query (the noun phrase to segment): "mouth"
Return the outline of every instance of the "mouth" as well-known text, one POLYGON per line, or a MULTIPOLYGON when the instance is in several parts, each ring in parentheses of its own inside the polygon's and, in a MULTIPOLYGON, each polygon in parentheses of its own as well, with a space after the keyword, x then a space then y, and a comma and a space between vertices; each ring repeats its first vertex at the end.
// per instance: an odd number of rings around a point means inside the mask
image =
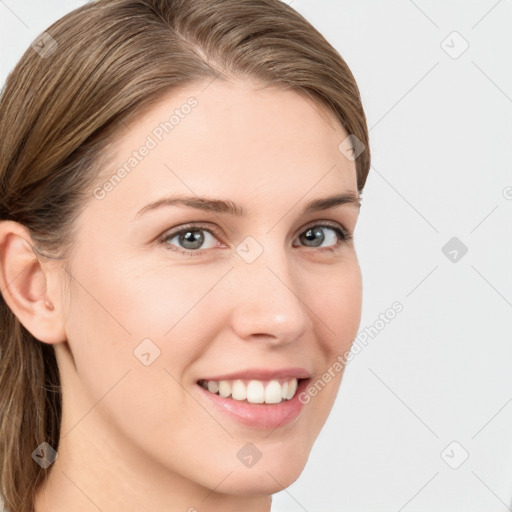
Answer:
POLYGON ((281 378, 279 379, 265 380, 247 379, 225 380, 210 380, 202 379, 198 381, 198 385, 212 393, 224 398, 228 398, 253 404, 278 404, 284 401, 291 400, 296 394, 299 383, 306 379, 288 378, 281 378))
POLYGON ((280 427, 288 426, 298 420, 304 405, 298 398, 301 392, 306 389, 310 380, 310 374, 303 369, 292 369, 288 371, 270 371, 266 370, 252 371, 200 379, 196 382, 199 397, 207 408, 211 408, 212 412, 220 411, 232 420, 252 428, 275 430, 280 427))

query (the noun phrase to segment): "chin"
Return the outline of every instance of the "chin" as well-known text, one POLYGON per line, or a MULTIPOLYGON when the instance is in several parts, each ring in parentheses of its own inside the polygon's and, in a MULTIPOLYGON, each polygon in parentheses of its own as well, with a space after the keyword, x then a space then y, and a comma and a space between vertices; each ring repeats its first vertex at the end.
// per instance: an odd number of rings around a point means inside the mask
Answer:
POLYGON ((270 495, 283 490, 295 482, 303 471, 308 459, 310 450, 306 450, 303 442, 302 446, 295 445, 293 449, 285 449, 277 444, 265 447, 262 451, 261 458, 254 465, 246 467, 241 463, 236 465, 229 477, 225 481, 225 485, 221 492, 237 495, 270 495))
POLYGON ((282 460, 281 467, 277 470, 271 470, 265 467, 261 467, 260 469, 252 468, 246 471, 238 470, 232 473, 226 481, 226 487, 222 492, 234 495, 270 495, 279 492, 288 487, 296 481, 305 467, 305 463, 299 467, 289 465, 286 460, 282 460))

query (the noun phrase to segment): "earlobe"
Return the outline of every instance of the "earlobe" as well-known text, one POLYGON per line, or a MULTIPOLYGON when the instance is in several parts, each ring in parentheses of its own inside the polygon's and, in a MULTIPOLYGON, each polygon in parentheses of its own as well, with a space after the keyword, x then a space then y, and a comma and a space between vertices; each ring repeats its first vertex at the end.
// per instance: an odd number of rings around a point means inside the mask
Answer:
POLYGON ((21 224, 11 221, 1 221, 0 226, 0 288, 3 297, 8 306, 26 329, 38 340, 52 344, 61 342, 66 340, 59 309, 54 302, 59 297, 48 297, 48 278, 54 269, 44 262, 33 249, 34 244, 27 229, 21 224))

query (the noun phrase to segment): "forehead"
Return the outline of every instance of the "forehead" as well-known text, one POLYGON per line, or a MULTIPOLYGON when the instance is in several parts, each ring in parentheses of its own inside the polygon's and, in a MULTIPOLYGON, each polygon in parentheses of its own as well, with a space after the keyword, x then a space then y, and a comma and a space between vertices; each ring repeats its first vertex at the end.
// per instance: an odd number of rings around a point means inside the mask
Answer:
POLYGON ((303 94, 277 87, 263 87, 245 82, 227 82, 216 80, 211 83, 198 83, 167 94, 142 115, 129 122, 119 134, 111 148, 111 157, 98 182, 100 186, 111 182, 105 200, 114 208, 137 208, 142 200, 155 200, 165 192, 204 195, 218 194, 224 196, 237 195, 242 202, 258 198, 273 201, 288 195, 297 200, 314 188, 319 194, 357 188, 355 165, 340 152, 338 146, 348 135, 333 114, 303 94))

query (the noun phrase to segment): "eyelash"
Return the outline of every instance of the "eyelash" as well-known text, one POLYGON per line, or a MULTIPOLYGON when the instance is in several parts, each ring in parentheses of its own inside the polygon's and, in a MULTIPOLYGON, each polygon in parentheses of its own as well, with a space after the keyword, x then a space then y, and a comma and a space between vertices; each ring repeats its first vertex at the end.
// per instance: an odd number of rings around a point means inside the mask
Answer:
MULTIPOLYGON (((199 256, 210 249, 204 249, 188 250, 169 244, 168 241, 181 234, 191 231, 206 231, 218 239, 220 235, 215 228, 199 224, 187 224, 178 230, 166 233, 159 238, 160 243, 166 245, 167 249, 189 256, 199 256)), ((348 230, 339 224, 324 221, 306 226, 300 235, 312 228, 319 227, 332 229, 337 235, 338 241, 334 246, 317 248, 320 251, 335 252, 341 249, 342 245, 346 244, 353 239, 353 234, 348 230)))

